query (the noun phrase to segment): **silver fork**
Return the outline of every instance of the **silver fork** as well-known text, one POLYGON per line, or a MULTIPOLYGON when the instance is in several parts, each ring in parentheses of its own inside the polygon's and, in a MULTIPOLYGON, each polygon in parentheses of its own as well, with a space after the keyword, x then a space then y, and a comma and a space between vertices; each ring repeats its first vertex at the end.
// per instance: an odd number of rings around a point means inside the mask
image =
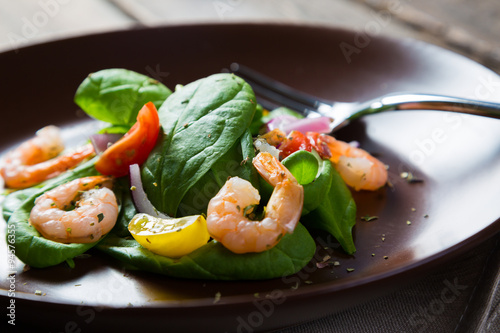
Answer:
POLYGON ((281 105, 286 106, 308 117, 326 116, 332 119, 330 126, 332 132, 346 125, 351 121, 362 116, 386 111, 405 110, 429 110, 450 111, 496 118, 500 119, 500 103, 495 103, 455 97, 438 95, 411 93, 386 95, 369 101, 348 103, 326 101, 301 92, 245 66, 234 62, 230 67, 231 71, 242 78, 251 85, 257 95, 261 97, 258 101, 265 107, 269 105, 281 105))

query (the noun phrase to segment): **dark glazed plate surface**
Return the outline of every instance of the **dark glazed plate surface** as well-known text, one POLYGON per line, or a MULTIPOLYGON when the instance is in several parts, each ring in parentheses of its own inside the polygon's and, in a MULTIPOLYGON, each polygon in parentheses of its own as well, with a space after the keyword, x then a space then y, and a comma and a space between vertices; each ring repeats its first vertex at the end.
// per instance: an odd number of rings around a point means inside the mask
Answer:
MULTIPOLYGON (((358 140, 363 148, 378 155, 388 165, 392 187, 373 193, 355 193, 359 216, 378 215, 378 220, 366 222, 359 219, 355 229, 355 242, 358 250, 354 257, 344 256, 332 239, 318 236, 318 261, 327 254, 341 265, 319 269, 313 262, 296 275, 268 281, 219 282, 178 280, 142 272, 126 271, 112 259, 92 250, 90 258, 77 259, 74 270, 64 265, 42 270, 32 269, 23 273, 21 263, 16 278, 16 311, 19 324, 27 320, 55 331, 78 328, 84 331, 137 331, 162 327, 174 330, 227 332, 272 329, 316 318, 380 295, 400 286, 496 234, 500 229, 500 186, 500 121, 451 113, 415 111, 368 116, 337 133, 340 140, 358 140), (398 176, 406 170, 424 181, 410 184, 398 176), (39 289, 44 296, 34 295, 39 289)), ((171 88, 220 71, 235 60, 300 89, 323 98, 341 101, 357 101, 392 92, 405 91, 448 94, 500 101, 500 91, 493 83, 499 79, 494 73, 467 59, 436 47, 411 40, 372 38, 367 45, 357 46, 354 32, 318 27, 238 24, 224 25, 177 26, 101 34, 37 45, 0 55, 2 116, 0 127, 2 152, 33 134, 36 129, 48 124, 55 124, 64 127, 66 138, 73 144, 81 143, 95 127, 95 123, 82 115, 72 101, 75 89, 88 73, 109 67, 124 67, 152 76, 171 88), (348 48, 354 51, 348 57, 342 52, 348 48)), ((11 271, 3 259, 0 264, 2 306, 8 304, 9 281, 4 278, 11 271)), ((7 251, 2 241, 1 253, 7 251)))

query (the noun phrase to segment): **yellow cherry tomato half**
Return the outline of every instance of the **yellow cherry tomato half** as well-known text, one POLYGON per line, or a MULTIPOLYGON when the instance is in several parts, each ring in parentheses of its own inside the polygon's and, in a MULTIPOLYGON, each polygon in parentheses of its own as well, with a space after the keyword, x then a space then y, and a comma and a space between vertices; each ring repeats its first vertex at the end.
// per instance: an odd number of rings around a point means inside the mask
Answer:
POLYGON ((147 214, 141 213, 134 216, 128 225, 128 229, 136 241, 142 246, 152 252, 164 256, 174 258, 179 258, 192 252, 207 243, 210 237, 207 229, 206 220, 202 215, 197 215, 168 219, 157 218, 147 214))

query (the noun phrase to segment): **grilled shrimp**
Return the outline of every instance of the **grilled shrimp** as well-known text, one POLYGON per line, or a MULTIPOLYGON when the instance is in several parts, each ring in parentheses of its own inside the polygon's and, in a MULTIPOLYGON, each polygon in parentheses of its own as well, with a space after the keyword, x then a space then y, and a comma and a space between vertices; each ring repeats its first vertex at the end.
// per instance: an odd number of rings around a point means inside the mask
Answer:
POLYGON ((234 253, 262 252, 274 247, 286 233, 292 233, 301 215, 303 202, 303 189, 289 171, 275 158, 268 153, 259 153, 253 160, 253 164, 264 179, 275 187, 265 211, 265 215, 263 221, 253 221, 247 217, 254 207, 259 204, 260 196, 257 190, 247 181, 237 177, 230 178, 216 195, 209 203, 207 213, 207 225, 210 235, 234 253))
POLYGON ((298 149, 304 149, 308 150, 315 149, 323 159, 330 159, 346 184, 352 187, 356 190, 376 190, 385 185, 388 178, 387 168, 384 164, 364 150, 342 141, 337 140, 331 136, 314 132, 308 132, 304 135, 295 131, 295 135, 285 136, 283 132, 276 129, 262 136, 269 144, 287 152, 286 156, 298 149))
POLYGON ((64 149, 64 145, 61 138, 59 129, 54 126, 48 126, 39 130, 34 138, 26 141, 16 148, 7 153, 0 168, 0 173, 4 180, 6 187, 13 188, 27 188, 54 177, 75 166, 85 159, 93 154, 94 150, 91 144, 86 145, 72 152, 58 156, 64 149))
POLYGON ((116 222, 118 214, 118 207, 115 195, 108 187, 111 183, 111 178, 104 176, 94 176, 77 179, 59 186, 43 194, 35 200, 35 205, 30 214, 30 223, 46 238, 53 241, 63 243, 89 243, 97 241, 111 230, 116 222))
POLYGON ((342 141, 337 140, 329 135, 321 135, 321 140, 326 143, 330 151, 331 155, 330 159, 345 182, 356 190, 376 190, 385 185, 388 178, 387 168, 383 163, 364 150, 342 141))

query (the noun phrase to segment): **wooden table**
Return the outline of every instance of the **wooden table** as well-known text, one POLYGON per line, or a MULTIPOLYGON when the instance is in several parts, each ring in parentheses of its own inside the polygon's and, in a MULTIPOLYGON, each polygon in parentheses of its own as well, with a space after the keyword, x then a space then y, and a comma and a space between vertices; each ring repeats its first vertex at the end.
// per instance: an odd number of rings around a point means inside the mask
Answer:
POLYGON ((497 37, 500 30, 500 3, 495 0, 482 0, 478 2, 463 0, 447 0, 443 1, 425 0, 416 1, 406 0, 307 0, 272 1, 260 0, 224 0, 216 1, 194 0, 183 1, 169 0, 95 0, 77 1, 61 0, 19 1, 0 0, 0 50, 14 49, 30 44, 71 36, 130 28, 136 26, 153 26, 182 23, 234 21, 301 22, 345 27, 374 34, 410 37, 422 40, 448 48, 474 59, 500 73, 500 42, 497 37))

